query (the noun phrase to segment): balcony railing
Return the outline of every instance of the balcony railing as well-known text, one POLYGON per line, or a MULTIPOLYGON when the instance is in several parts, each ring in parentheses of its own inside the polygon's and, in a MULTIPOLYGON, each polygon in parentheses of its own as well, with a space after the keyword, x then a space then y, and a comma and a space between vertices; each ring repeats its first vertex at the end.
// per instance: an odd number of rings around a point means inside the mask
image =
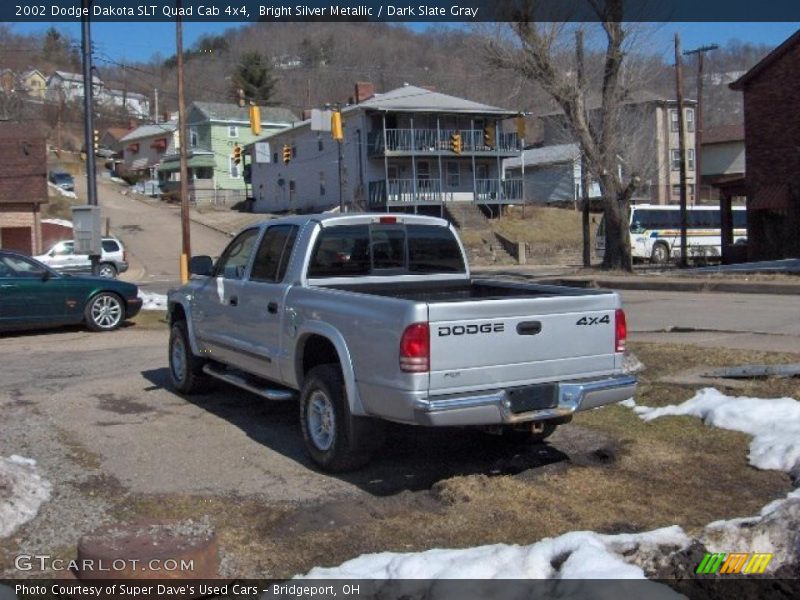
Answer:
POLYGON ((520 151, 519 139, 517 133, 496 133, 494 146, 487 145, 483 129, 385 129, 385 144, 383 131, 369 132, 368 137, 368 146, 370 155, 382 155, 386 152, 399 153, 414 153, 419 154, 445 152, 453 154, 451 148, 451 136, 455 133, 459 133, 461 137, 461 153, 471 153, 475 152, 488 153, 515 153, 520 151))
POLYGON ((439 204, 443 202, 468 202, 482 204, 512 203, 522 201, 522 179, 492 180, 488 179, 476 180, 474 191, 455 192, 443 191, 440 179, 416 179, 416 186, 414 179, 391 179, 387 181, 382 180, 370 182, 369 187, 369 206, 389 206, 418 205, 422 204, 431 205, 439 204))

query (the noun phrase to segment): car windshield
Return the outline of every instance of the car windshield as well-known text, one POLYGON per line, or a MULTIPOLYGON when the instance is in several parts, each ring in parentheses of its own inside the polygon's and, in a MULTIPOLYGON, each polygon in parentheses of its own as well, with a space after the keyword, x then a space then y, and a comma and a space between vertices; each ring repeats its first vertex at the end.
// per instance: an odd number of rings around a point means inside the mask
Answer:
POLYGON ((72 176, 66 173, 57 173, 53 175, 53 179, 59 182, 68 182, 72 181, 72 176))

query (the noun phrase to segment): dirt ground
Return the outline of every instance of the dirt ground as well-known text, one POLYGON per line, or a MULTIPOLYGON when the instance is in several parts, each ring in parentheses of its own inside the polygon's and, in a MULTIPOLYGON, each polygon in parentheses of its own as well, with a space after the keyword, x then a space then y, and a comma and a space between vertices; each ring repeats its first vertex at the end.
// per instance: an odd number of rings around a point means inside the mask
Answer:
MULTIPOLYGON (((51 434, 49 454, 58 459, 65 480, 49 471, 54 487, 66 487, 67 521, 102 513, 102 522, 131 522, 146 519, 208 518, 217 531, 223 552, 225 573, 237 577, 288 577, 316 566, 332 566, 363 553, 382 551, 413 551, 439 547, 463 547, 501 542, 525 544, 573 530, 630 532, 677 524, 693 532, 712 520, 752 515, 771 500, 784 496, 791 487, 788 475, 753 469, 747 465, 748 436, 702 425, 699 420, 687 417, 667 418, 646 424, 621 405, 580 414, 541 446, 520 446, 477 431, 435 431, 397 426, 390 428, 387 446, 366 471, 341 479, 357 486, 356 492, 282 502, 253 491, 146 493, 123 481, 107 468, 109 457, 65 427, 51 434), (81 473, 80 477, 67 478, 72 471, 81 473)), ((693 395, 693 388, 658 383, 660 377, 693 366, 798 361, 797 355, 701 349, 683 346, 632 344, 632 349, 649 368, 641 375, 637 403, 653 406, 682 402, 693 395)), ((0 543, 0 571, 8 575, 16 554, 45 546, 54 557, 74 558, 77 537, 43 528, 34 520, 0 543)), ((796 379, 751 381, 746 393, 763 397, 800 396, 800 382, 796 379)), ((191 408, 212 410, 221 419, 237 420, 236 411, 248 412, 262 401, 237 405, 225 404, 227 413, 213 407, 226 392, 217 392, 191 408)), ((264 428, 285 427, 290 436, 296 421, 296 408, 286 404, 266 410, 275 425, 265 424, 264 428)), ((120 404, 106 394, 99 407, 108 411, 111 403, 119 421, 148 410, 147 404, 120 404)), ((17 398, 6 418, 25 419, 26 411, 36 409, 17 398)), ((162 328, 160 317, 147 314, 140 319, 145 328, 162 328)), ((198 436, 184 442, 203 448, 204 439, 198 436)), ((175 405, 188 402, 175 396, 175 405)), ((255 439, 244 441, 256 449, 255 439)))

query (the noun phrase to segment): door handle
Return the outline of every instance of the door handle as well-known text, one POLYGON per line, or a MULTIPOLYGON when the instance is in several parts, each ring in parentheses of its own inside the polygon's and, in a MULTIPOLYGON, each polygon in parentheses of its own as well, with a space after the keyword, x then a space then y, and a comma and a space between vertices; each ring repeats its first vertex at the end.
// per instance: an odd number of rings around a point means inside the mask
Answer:
POLYGON ((542 329, 542 323, 538 321, 531 321, 527 322, 522 322, 518 324, 516 328, 519 335, 536 335, 540 333, 542 329))
POLYGON ((278 310, 278 306, 277 302, 271 301, 273 302, 269 302, 267 308, 269 313, 273 314, 277 314, 278 310))
POLYGON ((1 286, 0 284, 0 288, 6 289, 11 288, 16 288, 17 286, 18 285, 10 284, 2 284, 1 286))
POLYGON ((238 306, 238 296, 231 296, 229 300, 229 304, 232 306, 238 306))

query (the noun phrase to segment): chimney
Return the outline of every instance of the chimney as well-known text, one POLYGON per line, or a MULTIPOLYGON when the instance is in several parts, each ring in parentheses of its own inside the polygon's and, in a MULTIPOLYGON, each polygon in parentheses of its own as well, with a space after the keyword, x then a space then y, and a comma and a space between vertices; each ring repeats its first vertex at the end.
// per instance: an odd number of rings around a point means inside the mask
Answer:
POLYGON ((375 95, 375 91, 374 86, 371 82, 355 82, 355 89, 354 100, 355 104, 359 104, 367 100, 375 95))
POLYGON ((304 109, 302 112, 301 116, 301 120, 305 121, 311 119, 312 110, 308 109, 304 109))

